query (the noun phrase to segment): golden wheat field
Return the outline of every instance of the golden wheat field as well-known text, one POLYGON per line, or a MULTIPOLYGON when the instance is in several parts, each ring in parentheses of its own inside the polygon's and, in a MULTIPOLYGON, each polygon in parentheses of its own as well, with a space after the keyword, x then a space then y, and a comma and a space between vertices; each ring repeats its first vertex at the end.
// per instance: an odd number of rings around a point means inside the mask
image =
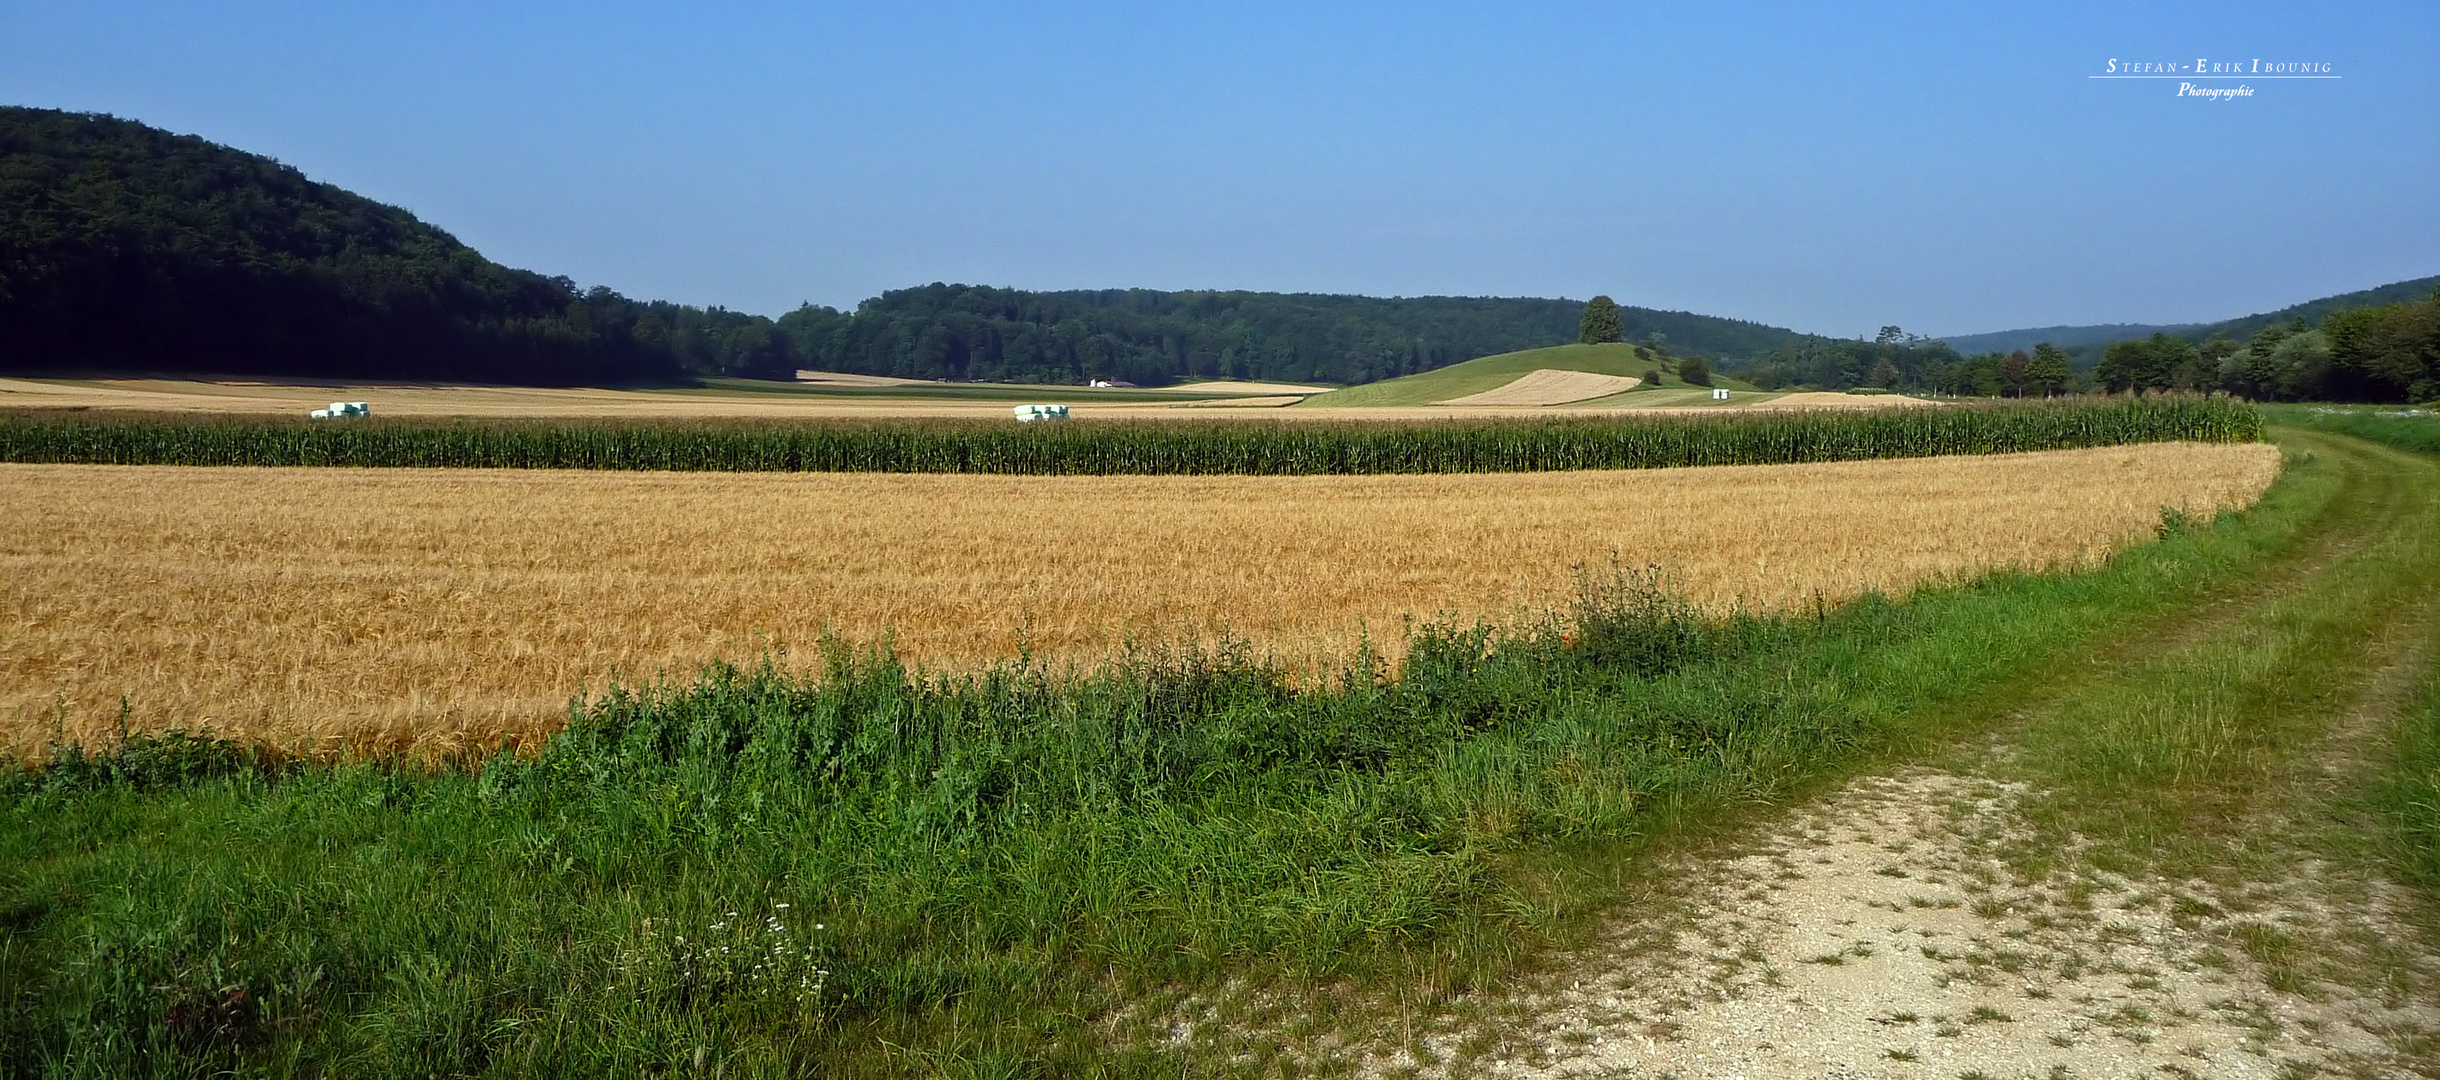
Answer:
POLYGON ((439 748, 551 729, 579 690, 788 648, 805 657, 826 630, 863 642, 891 632, 902 655, 936 670, 980 667, 1019 651, 1084 665, 1138 643, 1239 636, 1297 666, 1346 657, 1362 634, 1394 646, 1408 617, 1509 620, 1565 602, 1578 566, 1661 563, 1701 602, 1774 607, 1997 568, 2078 565, 2152 532, 2165 505, 2201 512, 2251 503, 2275 477, 2278 451, 2266 445, 2165 444, 2006 456, 1625 472, 1346 477, 1005 477, 860 474, 703 474, 0 465, 0 714, 0 742, 31 753, 58 733, 87 742, 116 732, 122 700, 135 727, 204 727, 295 747, 439 748))

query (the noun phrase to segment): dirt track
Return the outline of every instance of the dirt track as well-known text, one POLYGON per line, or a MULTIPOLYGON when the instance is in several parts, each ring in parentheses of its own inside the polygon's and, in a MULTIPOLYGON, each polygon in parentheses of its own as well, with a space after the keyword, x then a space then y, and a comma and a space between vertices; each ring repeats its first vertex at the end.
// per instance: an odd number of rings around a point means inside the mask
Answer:
MULTIPOLYGON (((1534 1002, 1523 1040, 1489 1068, 1495 1077, 1670 1076, 1794 1080, 1821 1077, 2293 1077, 2327 1069, 2346 1075, 2400 1075, 2399 1045, 2440 1029, 2440 1004, 2332 983, 2290 984, 2230 942, 2399 930, 2394 894, 2305 874, 2240 903, 2203 883, 2125 878, 2067 859, 2055 875, 2026 877, 2001 855, 2024 835, 2017 818, 2022 786, 1982 777, 1913 769, 1860 781, 1794 817, 1738 858, 1693 868, 1696 902, 1676 921, 1627 927, 1572 963, 1567 986, 1534 1002)), ((1371 1062, 1375 1075, 1417 1064, 1399 1052, 1371 1062)), ((2440 955, 2417 958, 2426 985, 2440 985, 2440 955)))
POLYGON ((2349 441, 2297 436, 2304 449, 2340 463, 2350 478, 2325 522, 2260 581, 2088 657, 2058 657, 2053 677, 1982 737, 1850 782, 1746 833, 1678 854, 1650 874, 1655 889, 1581 950, 1466 1019, 1359 1056, 1362 1075, 1812 1078, 2440 1076, 2440 952, 2417 894, 2394 882, 2375 842, 2383 827, 2354 802, 2385 766, 2389 732, 2412 707, 2432 663, 2439 612, 2419 538, 2432 535, 2435 470, 2429 460, 2349 441), (2189 756, 2244 755, 2246 781, 2227 789, 2145 784, 2123 795, 2048 760, 2061 742, 2160 738, 2189 756), (2151 797, 2215 800, 2171 832, 2107 836, 2151 797), (2232 734, 2232 723, 2295 733, 2232 734))

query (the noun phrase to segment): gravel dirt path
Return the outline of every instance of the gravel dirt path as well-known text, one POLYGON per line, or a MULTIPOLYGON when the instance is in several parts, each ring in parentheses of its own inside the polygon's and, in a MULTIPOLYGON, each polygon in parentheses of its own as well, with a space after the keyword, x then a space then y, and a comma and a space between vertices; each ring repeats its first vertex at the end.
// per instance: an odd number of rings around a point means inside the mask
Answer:
MULTIPOLYGON (((2042 876, 2023 875, 2006 855, 2025 835, 2016 812, 2025 788, 1976 776, 1916 769, 1854 782, 1727 859, 1685 868, 1686 904, 1671 918, 1623 926, 1564 966, 1556 988, 1521 1003, 1505 1055, 1452 1071, 1523 1077, 2261 1077, 2425 1075, 2440 1028, 2440 1004, 2418 990, 2440 985, 2440 955, 2391 956, 2408 977, 2369 987, 2318 969, 2352 951, 2406 943, 2389 889, 2303 860, 2292 877, 2233 894, 2205 882, 2131 879, 2096 870, 2068 851, 2042 876)), ((1461 1038, 1451 1033, 1371 1060, 1370 1075, 1440 1074, 1426 1062, 1462 1062, 1461 1038)))
POLYGON ((2350 800, 2381 767, 2388 728, 2413 705, 2429 671, 2439 604, 2395 559, 2432 525, 2427 462, 2305 438, 2357 475, 2327 528, 2254 588, 2205 603, 2179 624, 2154 627, 2113 665, 2075 665, 2040 704, 1964 746, 1859 778, 1727 837, 1666 858, 1650 876, 1653 895, 1623 910, 1591 943, 1450 1021, 1357 1051, 1355 1072, 1372 1076, 1783 1078, 2440 1077, 2440 957, 2416 896, 2390 882, 2365 840, 2380 830, 2350 800), (2167 839, 2179 856, 2166 864, 2076 831, 2075 821, 2102 824, 2124 808, 2038 787, 2046 765, 2023 739, 2052 710, 2098 694, 2121 709, 2203 709, 2188 724, 2209 728, 2214 704, 2145 694, 2144 672, 2215 655, 2275 696, 2283 665, 2350 664, 2344 689, 2292 699, 2278 721, 2315 733, 2238 797, 2236 815, 2167 839), (2313 614, 2353 603, 2368 616, 2344 643, 2279 654, 2281 634, 2302 642, 2313 614), (2232 659, 2247 650, 2287 659, 2256 676, 2232 659))

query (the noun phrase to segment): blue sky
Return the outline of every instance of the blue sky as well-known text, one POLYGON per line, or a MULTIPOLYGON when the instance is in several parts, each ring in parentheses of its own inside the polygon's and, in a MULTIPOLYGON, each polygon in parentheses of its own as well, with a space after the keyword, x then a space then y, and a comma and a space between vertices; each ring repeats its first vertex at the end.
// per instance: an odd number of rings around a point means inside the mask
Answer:
POLYGON ((1043 288, 1132 286, 1417 294, 1592 296, 1853 336, 1889 323, 1936 334, 2067 323, 2213 320, 2440 270, 2440 6, 2429 3, 1980 5, 1506 4, 172 4, 14 0, 0 7, 0 102, 115 113, 277 157, 315 176, 408 208, 501 261, 651 297, 777 314, 808 300, 845 307, 884 289, 944 280, 1043 288), (2256 94, 2233 102, 2177 98, 2177 80, 2092 81, 2110 58, 2190 63, 2195 57, 2328 63, 2338 81, 2249 81, 2256 94))

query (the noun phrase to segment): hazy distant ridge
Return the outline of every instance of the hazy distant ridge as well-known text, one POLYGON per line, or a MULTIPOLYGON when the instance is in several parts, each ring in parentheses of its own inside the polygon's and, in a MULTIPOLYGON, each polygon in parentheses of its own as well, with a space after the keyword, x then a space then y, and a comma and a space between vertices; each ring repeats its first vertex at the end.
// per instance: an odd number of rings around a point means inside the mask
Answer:
POLYGON ((2205 324, 2107 324, 2084 326, 2048 326, 1941 338, 1959 353, 1970 355, 2028 349, 2039 343, 2046 342, 2064 348, 2148 337, 2155 333, 2186 334, 2200 328, 2205 324))
POLYGON ((2408 280, 2304 302, 2274 311, 2203 324, 2112 324, 2029 328, 1940 338, 1961 354, 1970 355, 2026 349, 2044 341, 2065 348, 2145 338, 2159 332, 2199 342, 2218 332, 2241 340, 2268 325, 2302 317, 2314 325, 2338 310, 2428 299, 2440 285, 2440 275, 2408 280))

